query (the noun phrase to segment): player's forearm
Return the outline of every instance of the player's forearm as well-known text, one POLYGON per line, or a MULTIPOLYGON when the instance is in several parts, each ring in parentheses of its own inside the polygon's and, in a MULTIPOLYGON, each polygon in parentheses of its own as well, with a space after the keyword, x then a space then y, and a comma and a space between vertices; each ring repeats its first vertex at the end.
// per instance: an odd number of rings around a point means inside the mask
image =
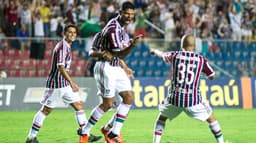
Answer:
POLYGON ((97 57, 102 58, 103 54, 103 52, 94 51, 90 51, 90 54, 88 54, 92 57, 97 57))
POLYGON ((58 67, 61 74, 69 83, 73 82, 72 78, 71 78, 63 65, 62 65, 58 66, 58 67))
POLYGON ((128 46, 130 47, 127 47, 119 51, 112 51, 112 52, 114 56, 119 56, 117 57, 123 58, 127 56, 133 49, 135 46, 131 47, 133 46, 128 46))
POLYGON ((123 69, 128 68, 129 68, 123 59, 120 59, 120 65, 123 69))
POLYGON ((155 49, 151 49, 150 52, 151 54, 159 57, 162 57, 163 53, 162 51, 155 49))

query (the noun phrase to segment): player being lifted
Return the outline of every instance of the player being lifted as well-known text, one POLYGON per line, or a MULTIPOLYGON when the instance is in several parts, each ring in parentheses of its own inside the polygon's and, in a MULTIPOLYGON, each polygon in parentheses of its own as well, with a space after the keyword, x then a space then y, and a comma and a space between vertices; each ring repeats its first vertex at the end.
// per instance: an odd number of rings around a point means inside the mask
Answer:
POLYGON ((95 57, 99 57, 99 61, 97 61, 94 67, 94 77, 96 81, 98 90, 98 95, 102 97, 103 102, 97 106, 93 109, 89 118, 89 122, 80 133, 82 137, 79 143, 87 143, 88 136, 90 136, 90 130, 98 121, 113 105, 115 98, 116 93, 120 95, 122 99, 122 101, 118 107, 117 111, 113 117, 110 121, 111 126, 105 128, 104 126, 101 130, 105 137, 106 143, 121 143, 123 142, 120 137, 120 131, 127 116, 132 104, 134 100, 134 96, 132 90, 130 79, 126 74, 132 71, 127 67, 122 58, 129 54, 134 47, 138 40, 140 36, 130 41, 129 37, 125 29, 128 24, 133 21, 134 17, 134 6, 131 2, 127 1, 122 4, 121 10, 119 15, 111 19, 103 29, 95 43, 99 43, 95 45, 96 49, 97 50, 90 54, 95 57))
POLYGON ((202 71, 207 75, 210 80, 214 79, 215 73, 209 64, 206 58, 194 52, 195 48, 195 38, 191 35, 183 35, 181 42, 181 51, 177 51, 167 52, 164 53, 158 50, 151 49, 151 54, 161 57, 164 61, 171 64, 173 70, 172 83, 169 89, 168 95, 162 104, 159 105, 159 114, 155 122, 153 137, 153 143, 159 143, 165 126, 166 119, 172 120, 184 111, 187 115, 195 119, 203 121, 207 121, 210 129, 215 137, 218 143, 224 143, 224 141, 222 133, 221 128, 218 122, 215 118, 212 112, 212 108, 207 104, 203 102, 200 94, 199 85, 200 75, 202 71))

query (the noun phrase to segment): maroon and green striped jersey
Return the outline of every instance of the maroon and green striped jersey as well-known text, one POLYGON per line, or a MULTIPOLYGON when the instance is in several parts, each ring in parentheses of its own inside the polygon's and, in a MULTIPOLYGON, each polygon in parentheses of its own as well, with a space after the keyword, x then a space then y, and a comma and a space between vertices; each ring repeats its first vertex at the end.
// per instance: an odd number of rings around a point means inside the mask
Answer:
POLYGON ((71 52, 71 48, 69 44, 63 39, 63 40, 57 43, 53 51, 51 63, 51 69, 46 83, 46 87, 49 88, 60 88, 65 87, 70 84, 69 83, 64 77, 63 77, 58 68, 59 65, 63 65, 68 72, 70 71, 71 59, 72 55, 71 52))
POLYGON ((209 77, 214 75, 215 73, 214 71, 209 64, 207 59, 201 55, 198 54, 194 52, 188 51, 174 51, 170 52, 167 52, 162 55, 163 60, 168 63, 171 64, 173 72, 172 77, 172 81, 171 86, 169 89, 169 95, 170 103, 176 106, 183 107, 190 107, 200 103, 202 101, 202 97, 201 97, 199 88, 200 76, 201 72, 203 72, 209 77))
MULTIPOLYGON (((110 52, 115 51, 119 51, 126 47, 130 46, 130 39, 128 34, 126 31, 125 26, 122 27, 119 23, 118 20, 120 17, 120 15, 118 15, 118 16, 111 19, 106 25, 103 29, 102 32, 95 34, 94 38, 93 39, 93 47, 92 45, 93 50, 98 51, 102 51, 106 50, 110 52)), ((120 58, 116 57, 115 58, 110 64, 113 66, 119 66, 119 59, 120 58)))

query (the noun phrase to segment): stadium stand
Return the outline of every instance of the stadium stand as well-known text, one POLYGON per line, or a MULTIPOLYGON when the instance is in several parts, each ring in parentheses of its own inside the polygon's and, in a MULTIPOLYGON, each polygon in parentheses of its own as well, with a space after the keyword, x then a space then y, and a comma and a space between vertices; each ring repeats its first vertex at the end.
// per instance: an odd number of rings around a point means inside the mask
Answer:
MULTIPOLYGON (((142 13, 147 18, 144 22, 140 21, 143 26, 137 25, 140 18, 136 15, 134 24, 128 26, 127 30, 132 38, 139 31, 138 27, 145 28, 146 32, 143 39, 126 59, 128 64, 135 72, 135 77, 156 77, 169 76, 171 73, 171 67, 163 62, 159 59, 150 55, 149 50, 150 47, 157 48, 164 51, 180 49, 180 37, 186 33, 194 33, 203 44, 198 47, 202 47, 202 54, 206 56, 212 64, 218 67, 217 76, 256 76, 256 68, 255 64, 256 58, 256 4, 254 0, 240 1, 216 1, 202 0, 198 1, 194 0, 162 1, 132 0, 137 8, 142 8, 142 13), (232 19, 233 15, 240 25, 236 25, 232 19), (233 11, 242 15, 239 18, 233 11), (168 23, 173 23, 174 25, 168 27, 168 23), (231 75, 228 75, 221 71, 225 71, 231 75), (249 72, 242 72, 243 69, 249 72), (167 29, 173 27, 175 29, 167 29), (227 24, 224 23, 227 19, 227 24), (237 33, 234 31, 239 30, 237 33)), ((79 27, 88 20, 92 20, 102 28, 107 21, 121 7, 119 1, 112 1, 114 4, 110 6, 108 2, 103 0, 97 2, 93 1, 88 1, 84 2, 80 0, 70 1, 66 2, 53 0, 44 2, 36 0, 31 0, 31 3, 20 0, 12 0, 2 2, 0 22, 0 70, 5 70, 9 77, 38 77, 47 76, 47 72, 50 67, 51 53, 56 43, 62 36, 63 26, 68 23, 72 23, 79 27), (34 21, 37 16, 41 14, 40 7, 44 7, 52 12, 43 18, 48 18, 48 28, 43 29, 46 34, 40 38, 36 37, 34 21), (33 59, 31 51, 35 50, 33 46, 21 49, 21 40, 26 40, 30 41, 32 45, 38 41, 43 44, 42 51, 39 52, 42 59, 33 59), (25 22, 29 36, 24 39, 16 37, 18 30, 25 22), (78 12, 67 15, 66 11, 75 11, 78 12), (92 5, 97 5, 97 7, 89 7, 92 5), (40 68, 41 65, 44 69, 40 68)), ((90 43, 90 35, 84 36, 81 29, 78 28, 80 38, 72 46, 73 49, 72 54, 73 61, 72 66, 74 69, 70 72, 74 76, 86 76, 85 72, 88 58, 88 43, 90 43)))

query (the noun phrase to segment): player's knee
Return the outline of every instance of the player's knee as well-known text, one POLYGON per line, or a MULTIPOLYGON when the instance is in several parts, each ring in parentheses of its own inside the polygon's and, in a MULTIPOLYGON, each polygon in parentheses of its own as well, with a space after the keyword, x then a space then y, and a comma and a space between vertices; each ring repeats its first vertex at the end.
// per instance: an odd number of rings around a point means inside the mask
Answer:
POLYGON ((80 101, 81 102, 76 102, 71 104, 71 105, 76 111, 81 110, 85 109, 84 108, 84 103, 80 101))
POLYGON ((108 111, 113 105, 114 104, 110 102, 106 102, 102 104, 101 103, 100 107, 104 112, 108 111))
POLYGON ((41 112, 47 116, 51 113, 52 109, 53 108, 51 108, 44 106, 41 111, 41 112))
POLYGON ((207 120, 208 123, 212 123, 212 122, 216 121, 216 119, 212 113, 209 118, 207 120))
POLYGON ((125 94, 127 95, 123 96, 123 103, 128 104, 132 104, 134 101, 134 97, 132 93, 128 93, 130 94, 125 94))

